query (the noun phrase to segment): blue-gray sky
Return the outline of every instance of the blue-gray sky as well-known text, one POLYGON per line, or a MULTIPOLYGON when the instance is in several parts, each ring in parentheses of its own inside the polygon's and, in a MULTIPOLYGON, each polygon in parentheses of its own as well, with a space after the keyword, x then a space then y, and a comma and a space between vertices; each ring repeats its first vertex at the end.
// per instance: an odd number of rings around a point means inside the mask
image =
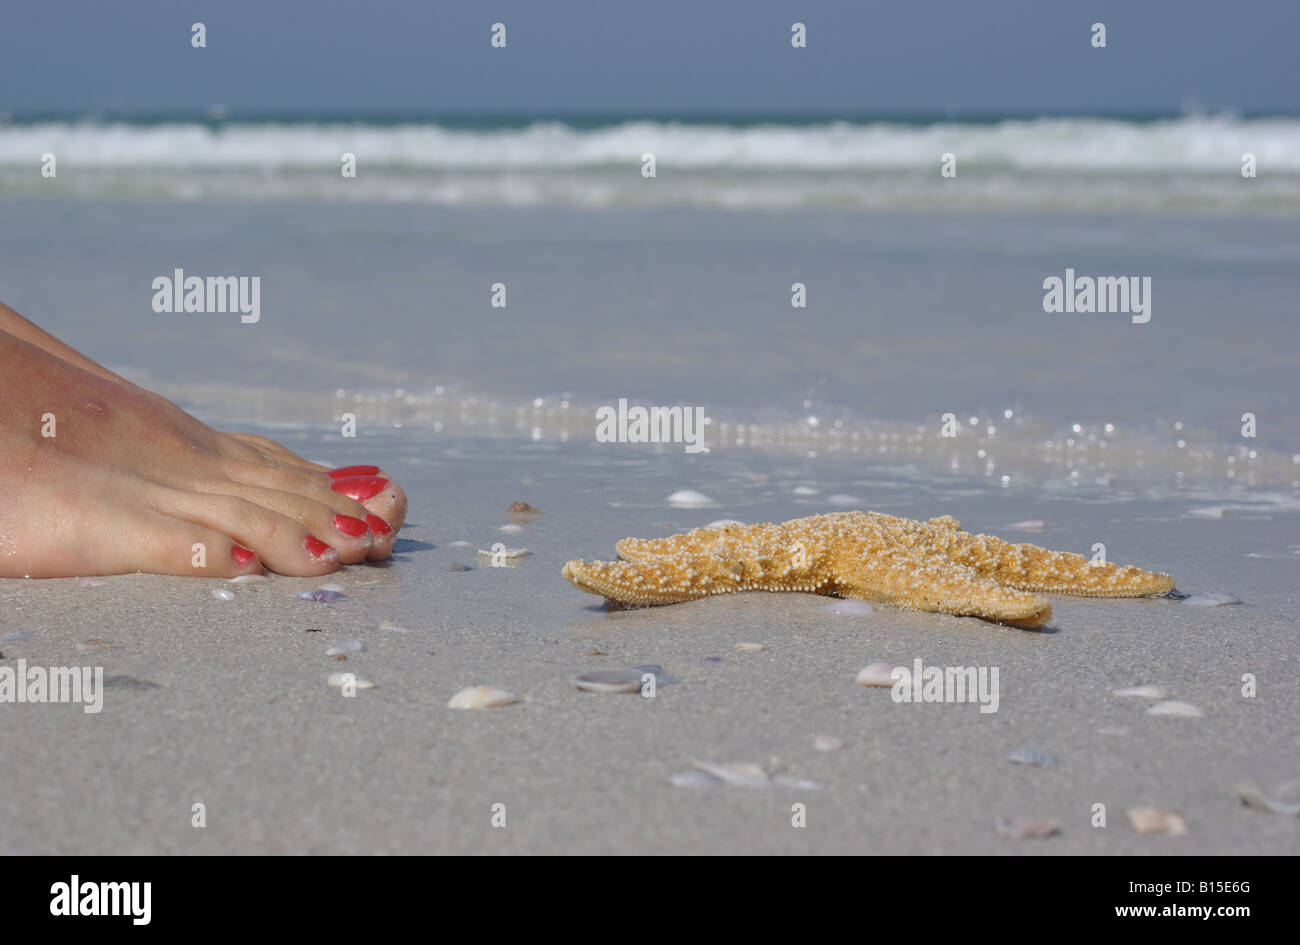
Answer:
POLYGON ((767 112, 783 113, 1176 111, 1185 107, 1295 112, 1300 110, 1300 4, 1292 0, 856 0, 404 0, 12 0, 0 19, 0 110, 195 110, 218 102, 238 111, 605 113, 767 112), (488 34, 494 20, 507 24, 508 48, 491 49, 488 34), (208 29, 208 48, 190 47, 190 24, 200 20, 208 29), (790 47, 790 24, 807 23, 808 48, 790 47), (1106 23, 1108 48, 1090 47, 1090 25, 1106 23))

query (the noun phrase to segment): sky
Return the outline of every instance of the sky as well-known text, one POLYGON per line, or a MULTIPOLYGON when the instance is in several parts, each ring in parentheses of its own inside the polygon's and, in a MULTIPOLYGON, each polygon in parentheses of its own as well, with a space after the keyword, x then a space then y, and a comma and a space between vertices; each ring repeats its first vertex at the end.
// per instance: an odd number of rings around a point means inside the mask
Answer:
POLYGON ((1176 112, 1191 109, 1300 113, 1300 3, 1295 0, 737 0, 111 0, 5 0, 0 22, 0 112, 199 111, 218 103, 238 112, 318 113, 687 114, 915 114, 1176 112), (807 48, 792 48, 789 31, 795 21, 807 24, 807 48), (206 24, 207 48, 191 47, 192 23, 206 24), (1093 22, 1106 24, 1106 49, 1091 47, 1093 22), (506 48, 490 47, 494 22, 506 24, 506 48))

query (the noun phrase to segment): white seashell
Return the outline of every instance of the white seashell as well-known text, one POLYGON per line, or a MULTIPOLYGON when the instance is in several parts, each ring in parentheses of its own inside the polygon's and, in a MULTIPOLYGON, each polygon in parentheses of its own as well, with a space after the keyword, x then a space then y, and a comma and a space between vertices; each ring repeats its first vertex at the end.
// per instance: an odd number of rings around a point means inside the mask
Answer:
POLYGON ((1037 818, 1022 818, 999 816, 995 822, 995 828, 1000 835, 1016 840, 1031 839, 1041 839, 1062 833, 1062 824, 1056 820, 1037 818))
POLYGON ((730 785, 748 787, 769 787, 772 783, 762 768, 757 764, 745 762, 735 762, 721 763, 699 760, 692 762, 695 768, 730 785))
POLYGON ((817 735, 813 741, 813 746, 816 750, 823 751, 832 751, 840 749, 843 744, 842 740, 834 736, 826 735, 817 735))
POLYGON ((1146 711, 1149 715, 1199 718, 1204 716, 1203 711, 1188 703, 1176 701, 1166 701, 1155 704, 1146 711))
POLYGON ((797 496, 813 496, 819 494, 819 490, 806 486, 798 486, 793 489, 793 494, 797 496))
POLYGON ((1049 753, 1043 750, 1030 747, 1024 747, 1012 751, 1006 756, 1006 760, 1012 763, 1044 768, 1055 767, 1057 763, 1056 759, 1049 753))
POLYGON ((318 586, 317 590, 332 591, 338 593, 343 593, 344 589, 341 585, 331 582, 325 583, 318 586))
POLYGON ((680 787, 706 788, 720 785, 720 780, 698 770, 689 771, 676 773, 671 777, 670 782, 673 786, 680 787))
POLYGON ((370 689, 375 688, 374 684, 370 681, 350 673, 332 673, 327 678, 327 685, 334 688, 343 688, 348 682, 350 678, 357 690, 370 689))
POLYGON ((1046 526, 1045 520, 1024 520, 1012 524, 1006 527, 1010 529, 1036 531, 1043 530, 1046 526))
POLYGON ((892 688, 897 681, 910 679, 910 668, 889 663, 880 662, 867 665, 856 674, 855 682, 859 685, 870 687, 892 688), (893 675, 895 670, 901 670, 897 679, 893 675))
POLYGON ((263 575, 251 574, 246 575, 241 575, 229 580, 229 583, 236 584, 255 584, 267 582, 270 579, 263 575))
POLYGON ((1163 699, 1167 694, 1166 689, 1162 687, 1153 685, 1144 685, 1115 690, 1113 694, 1117 696, 1153 699, 1163 699))
POLYGON ((733 519, 717 519, 703 527, 707 529, 721 528, 727 526, 744 526, 746 523, 733 519))
POLYGON ((1245 806, 1252 809, 1285 816, 1300 816, 1300 803, 1288 803, 1281 800, 1268 797, 1251 784, 1239 784, 1234 787, 1234 792, 1245 806))
POLYGON ((498 530, 503 533, 514 534, 522 532, 524 529, 522 525, 514 524, 507 524, 500 527, 498 530))
POLYGON ((713 506, 718 505, 712 498, 693 490, 678 490, 667 498, 667 503, 675 507, 688 508, 695 508, 713 506))
POLYGON ((778 787, 801 790, 821 790, 825 788, 825 783, 788 774, 777 774, 772 779, 772 784, 778 787))
POLYGON ((823 609, 829 613, 841 616, 869 616, 875 613, 871 604, 865 601, 855 600, 840 600, 827 606, 823 609))
POLYGON ((749 653, 756 652, 761 652, 765 650, 767 646, 757 643, 745 642, 741 642, 734 645, 733 650, 740 652, 745 652, 749 653))
POLYGON ((506 706, 520 701, 516 696, 507 691, 488 686, 475 686, 466 688, 455 694, 446 705, 450 708, 459 709, 477 709, 506 706))
POLYGON ((1185 598, 1181 603, 1185 606, 1211 607, 1241 604, 1241 600, 1233 595, 1221 592, 1203 592, 1185 598))
POLYGON ((388 620, 383 620, 379 626, 380 630, 402 633, 411 633, 409 629, 399 626, 388 620))
POLYGON ((862 500, 855 496, 841 493, 830 496, 825 500, 827 504, 839 506, 854 506, 863 504, 862 500))
POLYGON ((609 668, 586 671, 574 675, 571 679, 571 684, 581 690, 600 693, 637 693, 641 691, 643 674, 640 670, 629 668, 609 668))
POLYGON ((358 652, 364 649, 362 641, 358 640, 349 640, 330 647, 326 650, 326 655, 333 656, 350 652, 358 652))
POLYGON ((1178 814, 1152 807, 1130 808, 1126 813, 1135 831, 1141 834, 1151 834, 1184 835, 1189 833, 1185 823, 1178 814))
POLYGON ((235 599, 234 593, 225 589, 214 589, 211 591, 211 595, 221 600, 230 601, 235 599))

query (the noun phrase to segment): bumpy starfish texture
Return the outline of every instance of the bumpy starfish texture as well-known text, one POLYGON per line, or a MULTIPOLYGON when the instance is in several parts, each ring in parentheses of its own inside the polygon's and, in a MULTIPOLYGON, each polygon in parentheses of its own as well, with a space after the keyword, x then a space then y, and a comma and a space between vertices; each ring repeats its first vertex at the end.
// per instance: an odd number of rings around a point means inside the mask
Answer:
POLYGON ((950 515, 923 522, 872 512, 851 511, 809 517, 782 523, 700 529, 660 539, 624 539, 616 544, 621 562, 569 561, 561 573, 578 588, 624 605, 652 606, 751 590, 805 592, 886 603, 909 609, 975 617, 1023 627, 1042 627, 1051 618, 1051 605, 1034 592, 1106 597, 1138 597, 1166 593, 1175 587, 1169 575, 1111 563, 1094 562, 1078 554, 1051 551, 1031 544, 1013 544, 989 535, 966 533, 950 515))

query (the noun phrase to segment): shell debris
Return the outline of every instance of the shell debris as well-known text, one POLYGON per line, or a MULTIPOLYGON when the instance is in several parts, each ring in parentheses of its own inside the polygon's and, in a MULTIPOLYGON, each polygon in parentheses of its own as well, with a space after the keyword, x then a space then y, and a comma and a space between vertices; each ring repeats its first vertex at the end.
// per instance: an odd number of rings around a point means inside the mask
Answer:
POLYGON ((762 644, 750 642, 739 642, 734 645, 733 649, 738 652, 750 653, 766 651, 766 646, 762 644))
POLYGON ((1199 718, 1204 716, 1204 712, 1198 708, 1186 702, 1172 701, 1164 701, 1151 706, 1146 713, 1150 715, 1176 717, 1199 718))
POLYGON ((1042 839, 1063 833, 1063 828, 1061 822, 1053 819, 1000 816, 995 820, 995 828, 998 834, 1015 840, 1034 839, 1042 839))
POLYGON ((1140 834, 1184 835, 1188 833, 1188 829, 1182 817, 1172 812, 1152 807, 1140 807, 1127 810, 1126 814, 1135 831, 1140 834))
POLYGON ((643 672, 634 668, 605 668, 581 672, 570 678, 571 685, 580 690, 598 693, 641 693, 643 672))
POLYGON ((1154 685, 1141 685, 1122 689, 1114 690, 1113 694, 1122 697, 1129 697, 1162 700, 1167 694, 1167 690, 1162 687, 1154 685))
POLYGON ((508 691, 485 685, 479 685, 465 688, 455 694, 447 703, 447 707, 455 709, 481 709, 506 706, 520 701, 518 697, 508 691))
POLYGON ((717 506, 716 501, 710 497, 697 491, 686 489, 673 492, 667 499, 669 505, 681 508, 699 508, 717 506))
POLYGON ((858 685, 870 687, 892 688, 897 681, 893 674, 896 669, 904 670, 900 677, 905 680, 910 678, 911 671, 908 667, 882 662, 876 662, 863 667, 856 675, 855 681, 858 685))
POLYGON ((229 601, 233 601, 235 597, 234 593, 225 589, 213 589, 211 592, 212 596, 220 600, 229 601))

